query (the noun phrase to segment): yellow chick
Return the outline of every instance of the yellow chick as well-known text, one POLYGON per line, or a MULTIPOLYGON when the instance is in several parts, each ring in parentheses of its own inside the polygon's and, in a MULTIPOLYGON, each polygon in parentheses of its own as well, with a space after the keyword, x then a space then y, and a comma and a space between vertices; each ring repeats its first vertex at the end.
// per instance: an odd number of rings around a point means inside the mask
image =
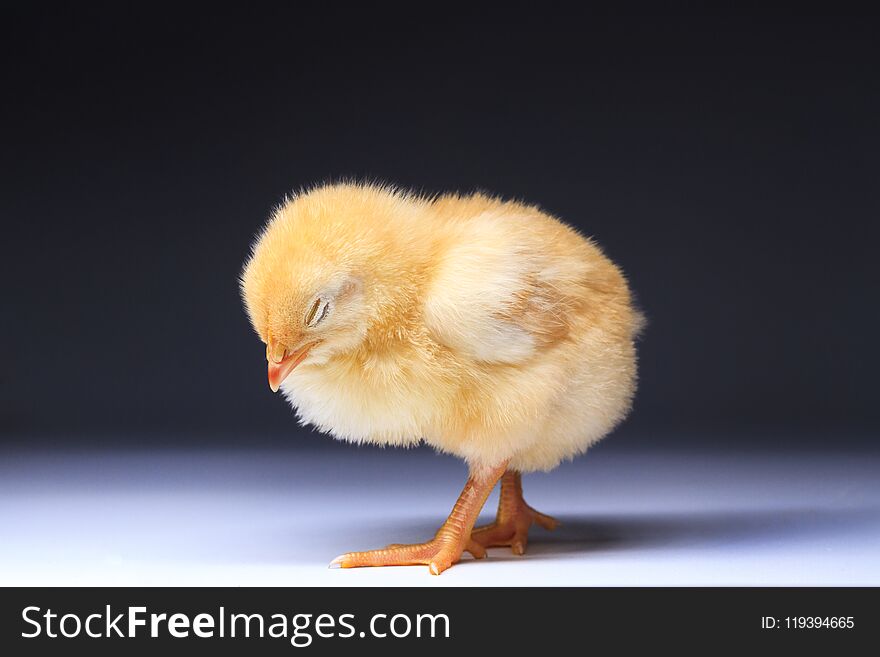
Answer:
POLYGON ((255 243, 240 280, 243 297, 252 325, 266 346, 269 386, 287 397, 301 421, 341 439, 357 443, 408 446, 422 442, 466 460, 470 476, 448 519, 429 542, 340 555, 330 565, 337 567, 425 564, 436 575, 460 560, 464 550, 481 559, 491 546, 508 546, 522 555, 532 523, 552 530, 557 521, 532 509, 522 498, 521 473, 552 468, 586 450, 622 420, 630 408, 636 382, 635 339, 642 323, 622 273, 591 241, 536 207, 477 194, 423 197, 384 186, 350 183, 327 185, 296 195, 278 208, 255 243), (489 526, 473 529, 480 510, 499 479, 502 483, 497 519, 489 526))

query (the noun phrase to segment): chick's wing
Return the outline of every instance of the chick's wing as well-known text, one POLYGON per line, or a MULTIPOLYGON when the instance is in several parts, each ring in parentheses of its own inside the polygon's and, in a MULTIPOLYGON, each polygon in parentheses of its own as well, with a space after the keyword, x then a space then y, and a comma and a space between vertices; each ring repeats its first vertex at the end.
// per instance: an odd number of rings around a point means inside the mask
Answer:
POLYGON ((553 244, 528 224, 527 218, 484 216, 461 228, 439 258, 424 306, 425 324, 435 340, 463 356, 487 363, 522 363, 567 337, 578 306, 577 293, 584 271, 578 262, 553 250, 553 244))

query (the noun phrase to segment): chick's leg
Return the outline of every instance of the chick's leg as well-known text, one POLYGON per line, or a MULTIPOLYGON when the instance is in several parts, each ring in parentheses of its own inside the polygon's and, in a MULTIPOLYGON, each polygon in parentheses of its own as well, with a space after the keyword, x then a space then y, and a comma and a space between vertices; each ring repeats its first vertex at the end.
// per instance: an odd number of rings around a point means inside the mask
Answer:
POLYGON ((513 553, 521 555, 526 551, 529 529, 532 524, 537 524, 547 530, 554 530, 559 524, 557 520, 535 510, 524 501, 522 490, 521 473, 509 470, 503 474, 496 520, 492 523, 475 529, 471 535, 471 540, 485 548, 503 546, 510 546, 513 553))
POLYGON ((352 552, 341 555, 332 561, 329 566, 347 568, 373 566, 412 565, 428 565, 431 574, 438 575, 460 560, 462 553, 466 550, 477 558, 485 557, 485 548, 471 540, 471 532, 477 518, 491 491, 506 469, 506 462, 497 467, 472 473, 449 516, 437 532, 434 538, 426 543, 406 545, 395 544, 382 549, 360 552, 352 552))

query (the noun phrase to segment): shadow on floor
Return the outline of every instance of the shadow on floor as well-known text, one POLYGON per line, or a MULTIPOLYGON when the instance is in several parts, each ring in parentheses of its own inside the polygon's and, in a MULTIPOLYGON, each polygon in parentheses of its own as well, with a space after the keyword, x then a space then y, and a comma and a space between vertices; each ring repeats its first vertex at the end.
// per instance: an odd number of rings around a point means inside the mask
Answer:
MULTIPOLYGON (((715 512, 578 516, 560 516, 561 526, 552 533, 535 527, 531 531, 528 558, 555 558, 576 553, 595 553, 675 548, 684 550, 740 544, 751 547, 809 541, 821 544, 823 538, 857 530, 866 524, 877 524, 880 513, 878 509, 807 509, 721 511, 715 512)), ((327 525, 313 533, 307 545, 292 529, 271 537, 253 538, 251 559, 278 561, 311 561, 328 562, 335 555, 346 551, 378 548, 392 542, 419 542, 429 539, 436 531, 438 520, 355 523, 335 530, 327 525)), ((492 558, 518 558, 507 554, 505 549, 494 549, 492 558)))
POLYGON ((878 523, 878 509, 785 509, 781 510, 737 510, 713 512, 579 517, 561 517, 562 525, 553 533, 538 529, 532 530, 530 552, 534 556, 553 556, 575 552, 597 552, 680 548, 685 549, 742 544, 750 546, 809 541, 821 542, 822 538, 856 530, 868 523, 878 523))

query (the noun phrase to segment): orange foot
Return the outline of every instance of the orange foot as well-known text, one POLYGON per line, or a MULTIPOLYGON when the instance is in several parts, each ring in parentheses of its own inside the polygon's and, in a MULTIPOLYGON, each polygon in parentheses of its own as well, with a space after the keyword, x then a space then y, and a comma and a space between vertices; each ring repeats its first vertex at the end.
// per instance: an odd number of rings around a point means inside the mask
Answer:
POLYGON ((468 551, 476 558, 482 558, 486 554, 483 546, 471 538, 471 531, 483 505, 507 466, 503 464, 488 471, 471 475, 452 511, 433 539, 422 544, 394 544, 382 549, 360 552, 352 552, 341 555, 331 562, 330 567, 352 568, 356 567, 406 565, 428 565, 431 574, 438 575, 459 561, 464 551, 468 551))
POLYGON ((493 523, 474 529, 471 535, 471 541, 485 548, 492 547, 510 546, 514 554, 521 555, 525 553, 528 541, 528 531, 532 524, 537 524, 547 530, 553 530, 560 524, 557 520, 534 509, 525 502, 522 492, 521 473, 513 471, 506 471, 502 478, 501 490, 496 518, 493 523))
POLYGON ((445 540, 440 536, 425 543, 417 544, 394 544, 382 549, 360 552, 352 552, 341 555, 333 560, 329 566, 345 568, 377 566, 412 565, 428 565, 431 574, 438 575, 459 561, 464 551, 468 551, 476 558, 484 558, 486 553, 483 547, 469 539, 463 548, 457 540, 445 540))

